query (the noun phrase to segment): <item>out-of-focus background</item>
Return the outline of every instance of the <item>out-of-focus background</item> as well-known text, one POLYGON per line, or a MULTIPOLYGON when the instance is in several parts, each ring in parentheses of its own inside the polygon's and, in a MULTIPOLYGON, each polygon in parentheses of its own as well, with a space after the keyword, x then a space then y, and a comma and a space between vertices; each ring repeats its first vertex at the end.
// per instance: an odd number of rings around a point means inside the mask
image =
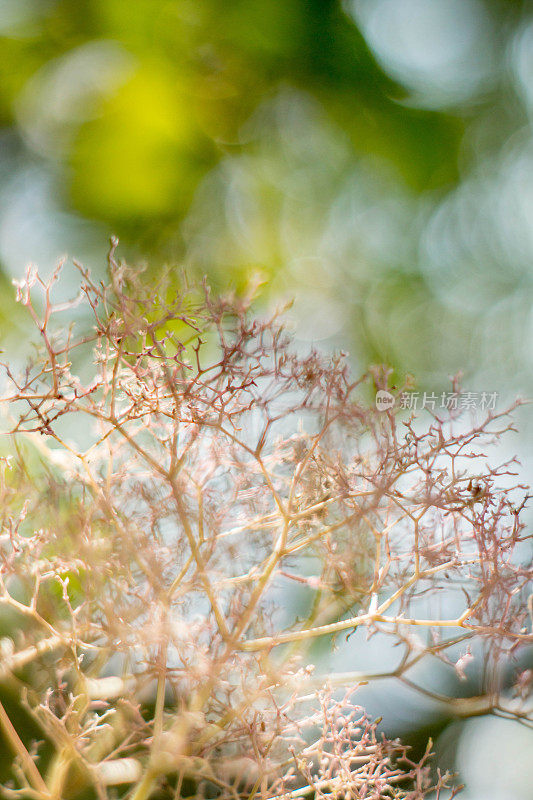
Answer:
MULTIPOLYGON (((349 349, 356 370, 378 361, 392 365, 400 378, 412 372, 421 391, 438 392, 449 387, 449 375, 462 369, 464 386, 474 392, 498 392, 502 402, 533 392, 533 4, 522 0, 165 0, 0 0, 0 340, 25 331, 23 319, 14 308, 11 282, 33 261, 46 275, 66 252, 103 277, 110 234, 119 235, 121 255, 154 271, 169 265, 207 276, 215 286, 241 289, 251 280, 263 280, 262 300, 294 296, 295 336, 304 343, 349 349)), ((460 769, 469 800, 519 800, 533 797, 531 759, 525 756, 533 737, 516 724, 482 718, 446 726, 436 745, 443 761, 460 769)), ((404 699, 390 714, 389 727, 399 735, 438 733, 444 723, 404 699)), ((519 415, 522 437, 505 446, 519 451, 528 473, 532 431, 529 412, 519 415)))

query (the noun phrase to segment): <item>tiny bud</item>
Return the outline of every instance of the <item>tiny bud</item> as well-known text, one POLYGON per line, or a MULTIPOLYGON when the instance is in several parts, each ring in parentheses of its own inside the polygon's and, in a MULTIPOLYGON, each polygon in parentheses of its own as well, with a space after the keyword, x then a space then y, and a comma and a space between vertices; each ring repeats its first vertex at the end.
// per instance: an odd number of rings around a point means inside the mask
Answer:
POLYGON ((98 764, 95 770, 100 781, 106 786, 110 786, 128 783, 134 783, 141 779, 142 773, 142 767, 139 761, 133 758, 123 758, 102 762, 98 764))
POLYGON ((13 654, 15 650, 15 646, 13 640, 9 637, 2 637, 0 640, 0 656, 4 659, 9 659, 13 654))
POLYGON ((108 700, 123 696, 131 689, 131 682, 126 681, 117 676, 103 677, 105 678, 93 679, 90 678, 86 680, 86 688, 87 696, 92 700, 108 700))
POLYGON ((467 679, 465 672, 465 668, 474 660, 474 656, 469 652, 467 652, 459 658, 455 665, 455 669, 459 679, 463 681, 467 679))

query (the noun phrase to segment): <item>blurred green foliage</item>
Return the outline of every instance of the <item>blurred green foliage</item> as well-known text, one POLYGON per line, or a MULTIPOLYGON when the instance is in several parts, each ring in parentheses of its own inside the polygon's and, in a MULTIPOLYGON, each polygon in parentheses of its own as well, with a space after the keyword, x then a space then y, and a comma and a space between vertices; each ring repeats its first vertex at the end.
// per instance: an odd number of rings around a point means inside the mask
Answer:
MULTIPOLYGON (((256 269, 269 280, 273 292, 299 293, 302 288, 301 262, 315 259, 302 305, 327 295, 321 321, 307 338, 327 339, 340 332, 331 319, 344 320, 342 336, 350 338, 362 360, 386 360, 425 376, 448 367, 464 349, 454 333, 443 364, 434 355, 440 302, 418 262, 422 218, 465 179, 465 142, 473 126, 489 129, 482 119, 496 109, 499 123, 508 120, 507 135, 516 127, 519 112, 503 101, 501 55, 511 37, 530 17, 520 3, 464 1, 487 36, 494 60, 470 90, 439 100, 439 83, 455 52, 450 41, 437 78, 420 63, 428 84, 421 96, 407 73, 389 67, 372 37, 372 3, 331 0, 142 0, 130 5, 121 0, 4 0, 0 7, 0 51, 4 72, 0 88, 3 190, 0 200, 0 258, 6 273, 17 276, 29 259, 46 266, 66 250, 101 270, 108 234, 117 234, 128 257, 148 260, 155 271, 165 262, 207 272, 216 284, 243 286, 256 269), (376 330, 375 314, 385 321, 398 312, 415 315, 416 337, 400 337, 383 324, 376 330)), ((444 8, 451 26, 457 14, 457 38, 472 38, 472 53, 479 44, 471 30, 461 34, 462 15, 456 2, 430 0, 423 18, 431 46, 444 8)), ((415 0, 378 0, 379 21, 392 24, 403 4, 406 18, 420 12, 415 0)), ((472 320, 456 314, 445 325, 466 332, 472 320)), ((456 64, 456 85, 461 87, 461 65, 456 64)))
MULTIPOLYGON (((533 10, 528 3, 471 0, 158 0, 4 0, 0 5, 0 53, 3 67, 0 88, 0 263, 6 276, 18 277, 29 260, 47 270, 64 251, 102 273, 109 234, 119 235, 125 257, 148 262, 155 274, 165 263, 208 275, 216 286, 242 288, 257 275, 271 294, 296 295, 295 313, 301 338, 350 345, 363 368, 370 361, 386 361, 436 390, 447 386, 448 374, 462 367, 471 381, 501 383, 523 363, 524 351, 512 330, 494 340, 492 329, 511 319, 527 325, 524 297, 530 297, 533 240, 530 235, 533 151, 529 120, 533 99, 528 78, 533 76, 533 10), (494 376, 494 351, 502 350, 502 369, 494 376)), ((12 324, 12 307, 3 293, 3 320, 12 324)))
POLYGON ((54 149, 63 169, 62 201, 88 217, 102 220, 130 238, 145 235, 146 246, 156 247, 156 227, 181 219, 202 176, 227 152, 247 150, 240 129, 260 102, 285 84, 312 93, 349 138, 355 151, 372 153, 392 159, 407 181, 417 189, 445 186, 458 177, 455 157, 463 125, 459 119, 407 107, 398 102, 406 93, 379 69, 357 27, 333 0, 249 0, 227 4, 219 0, 185 1, 146 0, 126 5, 123 0, 87 0, 83 2, 35 3, 32 14, 1 39, 4 68, 1 113, 5 125, 17 125, 16 105, 26 90, 26 127, 34 128, 33 145, 48 155, 54 149), (35 108, 47 98, 49 108, 35 108), (49 97, 34 97, 38 89, 49 97), (66 138, 63 125, 72 129, 66 138))

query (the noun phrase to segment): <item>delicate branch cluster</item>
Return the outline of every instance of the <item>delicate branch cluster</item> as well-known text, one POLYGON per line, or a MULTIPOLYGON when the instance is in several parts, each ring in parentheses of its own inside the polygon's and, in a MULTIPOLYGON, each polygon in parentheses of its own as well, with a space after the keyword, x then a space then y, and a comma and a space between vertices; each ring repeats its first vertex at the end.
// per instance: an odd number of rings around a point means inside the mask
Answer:
POLYGON ((368 798, 425 796, 430 782, 425 764, 413 765, 398 744, 385 741, 349 696, 361 681, 392 675, 439 700, 443 697, 416 685, 410 670, 423 659, 440 659, 462 671, 480 641, 485 673, 485 696, 454 702, 457 715, 491 710, 530 719, 532 707, 528 674, 517 675, 517 698, 501 696, 501 655, 531 642, 531 573, 526 532, 520 519, 528 489, 513 484, 513 463, 490 468, 478 448, 511 428, 507 414, 494 414, 470 429, 459 419, 433 419, 424 431, 413 418, 401 423, 393 411, 378 412, 364 399, 369 387, 388 388, 385 371, 352 380, 343 356, 296 355, 276 316, 263 322, 250 318, 247 301, 212 297, 208 289, 148 287, 125 265, 110 254, 111 286, 95 283, 83 268, 80 301, 91 314, 93 332, 78 339, 61 321, 74 303, 54 306, 52 290, 60 270, 46 284, 32 271, 17 290, 40 332, 42 347, 21 377, 5 365, 10 386, 4 399, 14 448, 1 473, 0 614, 18 632, 2 639, 1 679, 15 688, 42 729, 46 744, 35 752, 21 739, 1 705, 0 727, 13 752, 13 783, 2 790, 7 797, 62 798, 91 787, 97 796, 161 797, 294 798, 306 796, 368 798), (330 675, 328 692, 305 664, 307 644, 357 629, 392 638, 402 651, 396 668, 380 675, 330 675), (284 605, 286 587, 299 589, 307 603, 303 617, 284 605), (341 701, 330 693, 339 686, 351 691, 341 701))

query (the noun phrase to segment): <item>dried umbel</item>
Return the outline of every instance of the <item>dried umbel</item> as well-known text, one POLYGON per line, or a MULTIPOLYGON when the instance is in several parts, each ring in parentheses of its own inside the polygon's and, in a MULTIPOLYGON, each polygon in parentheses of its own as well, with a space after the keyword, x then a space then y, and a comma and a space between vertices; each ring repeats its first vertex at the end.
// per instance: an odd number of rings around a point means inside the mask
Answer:
POLYGON ((94 282, 81 266, 81 301, 91 316, 80 339, 63 322, 73 304, 54 305, 53 290, 59 271, 46 284, 32 271, 17 289, 40 334, 41 346, 21 377, 5 366, 9 386, 4 398, 11 453, 4 461, 1 479, 0 611, 11 633, 2 643, 1 678, 38 723, 45 744, 24 743, 2 705, 0 727, 12 753, 13 781, 2 790, 7 797, 62 798, 92 791, 97 797, 286 797, 421 798, 430 790, 426 759, 415 765, 398 743, 386 741, 355 702, 357 685, 376 676, 349 674, 316 677, 306 655, 312 642, 363 629, 397 643, 402 656, 391 674, 417 689, 411 670, 424 659, 439 659, 463 671, 473 651, 483 654, 485 683, 484 697, 450 703, 460 715, 490 711, 530 718, 532 703, 525 671, 517 675, 520 695, 510 700, 501 695, 501 658, 531 643, 529 537, 520 519, 528 490, 513 484, 514 464, 491 468, 479 457, 482 444, 511 428, 506 414, 493 414, 469 429, 462 420, 432 418, 424 431, 411 419, 400 420, 393 407, 380 413, 367 399, 369 386, 387 389, 384 370, 353 381, 343 356, 297 355, 276 316, 261 322, 250 317, 248 301, 212 297, 208 289, 149 287, 112 253, 110 286, 94 282), (284 601, 287 586, 300 587, 307 597, 306 613, 293 614, 284 601))

